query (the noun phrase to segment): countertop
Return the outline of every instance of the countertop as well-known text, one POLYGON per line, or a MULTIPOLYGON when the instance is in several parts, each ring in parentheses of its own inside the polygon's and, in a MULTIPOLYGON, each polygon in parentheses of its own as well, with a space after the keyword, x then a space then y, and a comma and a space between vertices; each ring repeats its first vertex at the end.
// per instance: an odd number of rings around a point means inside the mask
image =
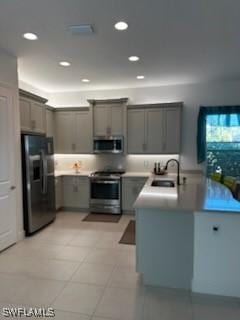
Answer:
POLYGON ((231 192, 228 188, 221 184, 212 180, 199 175, 193 176, 187 176, 187 181, 185 185, 177 186, 173 188, 153 187, 150 185, 154 179, 159 180, 163 179, 176 180, 176 176, 172 175, 165 176, 161 178, 156 176, 152 175, 148 180, 137 199, 134 205, 135 209, 161 209, 168 210, 191 211, 189 212, 200 211, 227 212, 234 213, 240 213, 240 202, 234 199, 231 192))
MULTIPOLYGON (((66 176, 88 176, 92 173, 96 171, 97 170, 91 171, 81 171, 78 173, 77 173, 73 170, 56 170, 55 173, 55 177, 66 176)), ((140 177, 138 178, 145 177, 147 178, 152 175, 151 174, 150 172, 125 172, 122 176, 123 178, 128 177, 140 177)))
POLYGON ((80 176, 87 177, 94 171, 82 171, 78 173, 77 173, 73 170, 56 170, 54 175, 56 176, 54 177, 67 176, 80 176))

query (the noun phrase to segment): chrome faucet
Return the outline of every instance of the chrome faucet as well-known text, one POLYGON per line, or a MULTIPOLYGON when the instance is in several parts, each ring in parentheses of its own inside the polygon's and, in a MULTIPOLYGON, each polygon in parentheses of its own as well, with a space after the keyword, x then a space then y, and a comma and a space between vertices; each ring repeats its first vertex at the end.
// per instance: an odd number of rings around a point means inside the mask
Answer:
POLYGON ((171 160, 168 160, 166 164, 164 169, 167 171, 168 167, 168 164, 172 161, 176 162, 177 166, 177 185, 180 185, 180 164, 178 160, 174 159, 169 159, 171 160))

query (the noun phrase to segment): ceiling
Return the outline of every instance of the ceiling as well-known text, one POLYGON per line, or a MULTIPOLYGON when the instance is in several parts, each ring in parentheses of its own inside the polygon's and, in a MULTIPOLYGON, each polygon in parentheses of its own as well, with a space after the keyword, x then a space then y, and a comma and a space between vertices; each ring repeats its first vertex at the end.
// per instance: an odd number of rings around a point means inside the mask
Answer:
POLYGON ((240 21, 239 17, 240 7, 239 0, 133 0, 0 0, 0 47, 6 50, 19 58, 19 78, 23 81, 47 92, 54 92, 148 86, 153 86, 219 80, 240 80, 240 21), (67 28, 72 25, 76 25, 89 22, 94 25, 96 33, 92 35, 72 35, 67 28), (129 29, 123 32, 115 31, 114 24, 121 19, 129 23, 129 29), (27 41, 21 37, 24 32, 34 32, 40 38, 36 41, 27 41), (139 55, 140 62, 132 63, 127 60, 130 55, 139 55), (72 64, 69 68, 59 66, 58 61, 69 60, 72 64), (138 81, 135 76, 144 74, 146 78, 138 81), (91 83, 82 83, 81 78, 89 78, 91 83))

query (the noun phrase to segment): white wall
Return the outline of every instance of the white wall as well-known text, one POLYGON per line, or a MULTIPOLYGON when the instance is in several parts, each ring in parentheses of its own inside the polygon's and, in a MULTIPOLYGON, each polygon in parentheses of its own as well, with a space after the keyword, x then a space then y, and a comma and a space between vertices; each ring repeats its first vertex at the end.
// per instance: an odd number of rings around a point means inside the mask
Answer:
POLYGON ((73 92, 55 93, 50 95, 49 104, 56 107, 77 106, 87 106, 87 99, 100 99, 111 98, 130 97, 130 104, 138 104, 164 102, 184 101, 184 107, 183 117, 182 156, 181 160, 183 169, 200 169, 201 167, 197 165, 196 156, 196 136, 198 107, 201 105, 223 105, 240 104, 240 82, 224 82, 218 83, 208 82, 210 83, 198 84, 190 84, 169 86, 153 87, 137 88, 114 90, 73 92))
POLYGON ((22 191, 21 168, 21 155, 20 132, 20 117, 19 106, 18 83, 17 62, 17 58, 9 54, 5 50, 0 49, 0 85, 12 89, 14 94, 14 114, 12 115, 14 118, 15 142, 15 154, 14 156, 16 165, 15 170, 15 179, 16 179, 15 183, 17 187, 16 190, 16 198, 17 204, 16 202, 17 212, 17 228, 18 236, 17 234, 18 239, 21 239, 23 235, 23 224, 22 201, 22 191))
POLYGON ((34 86, 24 82, 25 81, 19 80, 19 88, 23 90, 27 91, 44 98, 49 100, 50 94, 38 88, 34 87, 34 86))
MULTIPOLYGON (((88 155, 84 154, 70 155, 60 155, 56 154, 55 157, 55 168, 58 170, 70 170, 76 161, 81 161, 81 170, 85 171, 89 171, 102 170, 109 167, 114 168, 123 169, 127 171, 136 172, 148 172, 153 171, 155 161, 156 162, 160 162, 163 167, 168 159, 172 158, 179 159, 178 155, 130 155, 126 156, 114 155, 88 155)), ((173 166, 169 166, 168 172, 176 172, 175 165, 173 161, 173 166)))

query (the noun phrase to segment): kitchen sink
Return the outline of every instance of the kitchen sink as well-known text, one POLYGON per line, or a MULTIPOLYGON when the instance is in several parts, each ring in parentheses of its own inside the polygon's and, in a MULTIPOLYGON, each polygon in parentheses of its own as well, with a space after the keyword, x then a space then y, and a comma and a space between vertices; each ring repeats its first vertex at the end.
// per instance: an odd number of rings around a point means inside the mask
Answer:
POLYGON ((153 180, 151 186, 156 187, 165 187, 169 188, 167 187, 171 188, 175 187, 175 185, 174 181, 168 180, 153 180))

